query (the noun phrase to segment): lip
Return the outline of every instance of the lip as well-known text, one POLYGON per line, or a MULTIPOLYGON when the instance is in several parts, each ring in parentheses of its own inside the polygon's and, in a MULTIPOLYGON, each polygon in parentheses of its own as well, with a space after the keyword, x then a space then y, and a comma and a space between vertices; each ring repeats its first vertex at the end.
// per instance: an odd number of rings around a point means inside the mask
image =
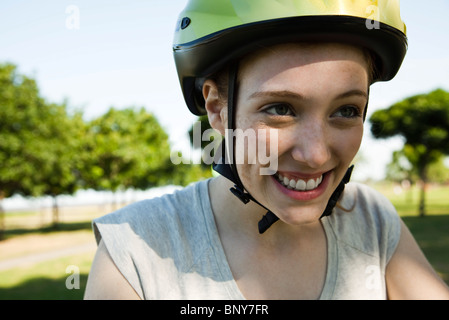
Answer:
MULTIPOLYGON (((326 190, 329 184, 331 174, 331 170, 327 172, 322 174, 323 175, 323 179, 320 185, 315 189, 307 191, 298 191, 289 189, 283 185, 272 175, 273 182, 274 181, 276 186, 282 193, 291 198, 298 201, 308 201, 313 200, 321 196, 326 190)), ((295 175, 289 175, 286 173, 288 177, 289 176, 299 178, 307 179, 311 179, 317 177, 317 175, 308 175, 310 176, 302 175, 301 176, 295 175)))

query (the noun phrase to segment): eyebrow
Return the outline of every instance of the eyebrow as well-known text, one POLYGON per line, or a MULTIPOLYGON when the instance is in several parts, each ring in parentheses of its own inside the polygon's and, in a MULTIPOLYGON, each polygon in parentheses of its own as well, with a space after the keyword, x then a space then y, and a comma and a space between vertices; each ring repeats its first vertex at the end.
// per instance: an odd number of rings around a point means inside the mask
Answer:
POLYGON ((278 98, 291 98, 295 99, 304 100, 304 97, 300 94, 293 92, 285 90, 283 91, 263 91, 255 92, 249 97, 250 99, 261 98, 273 97, 278 98))
MULTIPOLYGON (((280 98, 288 98, 300 100, 305 100, 304 96, 298 93, 286 90, 280 91, 262 91, 251 94, 250 99, 259 98, 265 98, 269 97, 280 98)), ((342 99, 354 96, 360 96, 368 100, 368 94, 364 90, 355 89, 343 93, 334 98, 335 100, 342 99)))
POLYGON ((355 89, 341 94, 336 97, 336 99, 341 99, 350 97, 355 96, 361 96, 366 99, 368 99, 368 93, 364 91, 357 89, 355 89))

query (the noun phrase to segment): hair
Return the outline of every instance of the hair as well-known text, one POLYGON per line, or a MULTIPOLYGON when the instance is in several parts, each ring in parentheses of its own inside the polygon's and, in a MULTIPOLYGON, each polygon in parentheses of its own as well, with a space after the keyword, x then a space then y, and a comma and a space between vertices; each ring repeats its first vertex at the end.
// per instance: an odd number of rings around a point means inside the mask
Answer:
MULTIPOLYGON (((229 62, 217 72, 214 73, 210 76, 206 78, 214 81, 217 86, 219 97, 222 101, 227 101, 228 95, 229 73, 230 65, 237 62, 229 62)), ((362 51, 366 59, 368 67, 368 82, 370 87, 375 81, 375 79, 378 79, 379 71, 377 65, 378 58, 376 54, 370 50, 362 47, 362 51)), ((268 49, 265 46, 264 49, 268 49)), ((242 61, 245 57, 241 59, 242 61)))
POLYGON ((349 213, 347 212, 352 212, 354 209, 356 205, 356 200, 354 200, 354 202, 351 208, 348 209, 343 207, 340 202, 340 198, 337 202, 336 207, 337 208, 343 211, 349 213))
POLYGON ((363 48, 363 52, 367 61, 368 67, 368 82, 370 87, 376 80, 377 79, 379 79, 380 72, 378 69, 378 63, 377 63, 379 59, 375 53, 370 50, 363 48))

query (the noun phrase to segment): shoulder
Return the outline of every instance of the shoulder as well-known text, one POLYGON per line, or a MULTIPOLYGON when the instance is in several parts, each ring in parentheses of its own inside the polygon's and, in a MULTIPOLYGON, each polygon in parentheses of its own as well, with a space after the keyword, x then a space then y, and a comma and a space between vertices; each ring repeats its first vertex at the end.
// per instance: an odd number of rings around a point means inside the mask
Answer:
POLYGON ((398 219, 397 211, 389 199, 378 191, 367 185, 353 182, 348 184, 339 203, 340 209, 337 208, 337 215, 344 215, 344 211, 353 213, 345 216, 348 218, 350 217, 361 222, 371 221, 375 223, 376 225, 381 226, 388 223, 389 221, 398 219))
POLYGON ((160 239, 161 235, 172 236, 174 231, 179 231, 180 228, 188 228, 194 224, 194 219, 201 219, 201 215, 197 213, 201 213, 205 204, 203 195, 207 190, 207 181, 202 181, 170 193, 151 199, 141 201, 134 203, 114 212, 94 220, 94 229, 97 242, 103 237, 104 231, 108 228, 120 229, 122 237, 127 233, 135 235, 147 240, 153 238, 160 239))
POLYGON ((205 206, 209 205, 207 181, 202 181, 179 190, 156 198, 137 202, 112 213, 94 220, 93 227, 96 239, 98 244, 103 243, 112 260, 120 272, 138 294, 142 298, 157 296, 160 286, 156 286, 163 273, 167 279, 176 277, 176 272, 189 269, 196 259, 200 256, 207 246, 206 228, 204 226, 205 206))
POLYGON ((142 298, 142 294, 139 295, 118 269, 116 265, 112 260, 110 255, 103 242, 101 240, 93 261, 87 282, 84 297, 85 300, 137 300, 142 298))
POLYGON ((347 185, 337 208, 329 218, 329 222, 338 239, 343 242, 368 254, 373 255, 384 254, 387 260, 391 257, 396 247, 400 237, 401 222, 396 210, 390 201, 381 193, 366 185, 352 182, 347 185))
POLYGON ((347 204, 350 202, 357 202, 354 204, 358 207, 362 207, 373 210, 381 211, 385 210, 389 213, 396 212, 395 208, 389 200, 383 194, 369 186, 364 184, 355 182, 350 182, 346 187, 342 199, 341 199, 343 203, 347 204))

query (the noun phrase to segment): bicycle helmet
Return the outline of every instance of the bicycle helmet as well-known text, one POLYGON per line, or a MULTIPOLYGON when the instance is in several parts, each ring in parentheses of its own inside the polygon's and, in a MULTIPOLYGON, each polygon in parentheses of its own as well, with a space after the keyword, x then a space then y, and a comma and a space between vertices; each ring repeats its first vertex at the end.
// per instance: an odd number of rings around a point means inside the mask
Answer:
MULTIPOLYGON (((203 81, 228 65, 232 65, 229 74, 228 108, 229 130, 233 128, 237 68, 235 62, 245 55, 261 47, 290 42, 342 42, 362 47, 370 51, 373 57, 373 63, 376 71, 371 82, 392 80, 400 68, 407 50, 406 27, 400 16, 400 0, 208 0, 189 0, 185 8, 180 14, 176 27, 173 45, 174 57, 179 79, 185 101, 190 111, 197 116, 206 114, 202 92, 203 81)), ((231 191, 245 203, 252 201, 262 205, 246 192, 239 178, 233 161, 228 161, 224 158, 214 165, 214 169, 235 183, 231 191)), ((323 216, 330 215, 351 175, 351 167, 329 201, 323 216)), ((268 213, 259 224, 259 232, 264 233, 278 218, 267 209, 268 213)))

